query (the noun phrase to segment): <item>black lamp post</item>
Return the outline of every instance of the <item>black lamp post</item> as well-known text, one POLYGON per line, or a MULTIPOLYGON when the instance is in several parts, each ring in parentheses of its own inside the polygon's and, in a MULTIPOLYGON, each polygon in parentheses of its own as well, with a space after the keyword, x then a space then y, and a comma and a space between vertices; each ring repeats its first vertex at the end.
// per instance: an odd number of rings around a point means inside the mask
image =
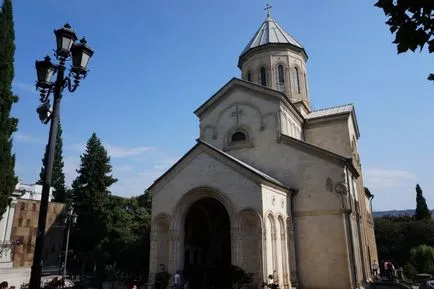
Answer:
POLYGON ((42 266, 42 256, 44 245, 44 241, 49 194, 50 190, 55 150, 55 146, 59 120, 60 103, 64 88, 68 88, 69 92, 74 92, 79 85, 81 79, 85 78, 87 71, 87 66, 91 56, 93 55, 93 50, 88 47, 84 38, 78 43, 76 35, 69 24, 65 24, 64 27, 54 31, 56 38, 57 48, 54 54, 60 64, 53 64, 48 56, 42 61, 36 61, 37 79, 36 87, 40 94, 41 105, 37 108, 37 112, 41 121, 45 124, 51 121, 48 144, 47 161, 45 165, 45 173, 41 198, 35 247, 29 287, 31 289, 40 289, 42 266), (65 76, 65 63, 71 56, 72 64, 67 76, 65 76), (50 99, 51 93, 53 96, 53 108, 51 108, 50 99), (55 82, 52 81, 52 77, 57 74, 55 82))
POLYGON ((67 268, 67 264, 69 247, 70 231, 72 226, 76 224, 77 220, 77 215, 74 213, 73 212, 72 207, 64 217, 64 221, 67 228, 66 244, 65 249, 64 261, 63 270, 63 276, 66 280, 67 268))

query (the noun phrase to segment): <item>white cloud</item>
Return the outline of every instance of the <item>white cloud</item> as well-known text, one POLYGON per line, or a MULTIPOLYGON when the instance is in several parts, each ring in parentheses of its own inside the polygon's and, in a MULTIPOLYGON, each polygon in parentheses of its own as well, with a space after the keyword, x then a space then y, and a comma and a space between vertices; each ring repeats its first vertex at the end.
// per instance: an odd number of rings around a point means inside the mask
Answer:
POLYGON ((134 156, 142 155, 142 154, 150 151, 153 150, 153 147, 143 146, 131 147, 127 147, 117 146, 109 144, 106 144, 105 146, 108 152, 110 157, 115 158, 120 158, 134 156))
POLYGON ((114 175, 118 178, 118 182, 112 185, 110 189, 113 193, 113 194, 125 196, 138 195, 142 194, 152 183, 174 164, 179 158, 170 157, 160 152, 159 156, 160 158, 153 160, 151 166, 147 169, 141 170, 134 172, 129 172, 125 175, 117 175, 119 168, 114 167, 115 172, 114 175))
MULTIPOLYGON (((107 151, 109 156, 112 158, 122 158, 134 156, 138 156, 151 151, 155 149, 154 148, 149 146, 140 146, 132 147, 122 146, 118 146, 110 144, 103 144, 107 151)), ((73 144, 65 146, 66 149, 73 151, 78 152, 81 154, 85 151, 86 147, 86 143, 75 143, 77 144, 73 144)))
POLYGON ((47 142, 49 140, 44 140, 44 139, 30 134, 19 132, 15 132, 13 135, 14 140, 18 142, 29 143, 43 144, 47 142))
POLYGON ((417 176, 411 172, 403 170, 389 169, 364 169, 364 180, 367 187, 372 188, 379 189, 396 188, 406 186, 410 184, 415 184, 417 180, 417 176))

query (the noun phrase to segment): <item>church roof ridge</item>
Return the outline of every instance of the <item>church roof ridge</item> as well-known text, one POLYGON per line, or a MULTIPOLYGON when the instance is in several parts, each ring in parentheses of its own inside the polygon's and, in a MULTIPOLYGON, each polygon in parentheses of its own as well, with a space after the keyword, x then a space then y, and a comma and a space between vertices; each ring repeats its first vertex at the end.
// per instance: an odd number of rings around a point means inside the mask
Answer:
POLYGON ((294 38, 281 27, 271 16, 272 15, 267 15, 266 19, 263 22, 252 38, 242 52, 240 57, 242 56, 250 50, 254 48, 268 44, 289 44, 298 48, 304 50, 304 47, 294 38))

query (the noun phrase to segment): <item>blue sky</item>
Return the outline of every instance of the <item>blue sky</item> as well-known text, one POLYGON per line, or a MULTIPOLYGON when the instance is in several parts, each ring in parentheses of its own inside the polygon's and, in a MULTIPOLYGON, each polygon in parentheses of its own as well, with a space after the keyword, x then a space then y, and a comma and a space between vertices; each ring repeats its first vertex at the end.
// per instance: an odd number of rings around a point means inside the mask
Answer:
MULTIPOLYGON (((48 127, 40 123, 35 111, 38 104, 38 96, 34 90, 35 73, 34 61, 52 53, 55 46, 53 30, 69 22, 80 36, 85 36, 95 52, 89 66, 91 72, 74 94, 65 93, 60 111, 63 130, 65 169, 68 183, 72 182, 87 140, 94 131, 100 137, 111 155, 114 176, 120 180, 110 188, 114 194, 127 196, 141 194, 147 186, 190 148, 198 136, 198 121, 192 112, 231 78, 240 74, 236 66, 239 54, 265 18, 265 0, 221 0, 217 1, 177 0, 146 1, 140 0, 116 1, 111 0, 75 1, 40 0, 36 1, 14 0, 16 43, 14 91, 21 99, 13 108, 13 115, 19 118, 19 129, 14 138, 14 149, 16 153, 16 173, 23 183, 34 183, 38 178, 43 153, 48 134, 48 127)), ((397 55, 392 36, 384 23, 385 18, 381 11, 373 6, 376 1, 309 0, 299 1, 273 0, 272 14, 279 24, 304 45, 309 55, 308 74, 311 99, 315 109, 347 103, 355 103, 361 133, 360 146, 365 183, 375 195, 374 206, 375 210, 415 208, 415 183, 420 183, 430 208, 434 208, 434 179, 432 166, 434 162, 432 126, 434 122, 434 85, 426 80, 427 75, 434 70, 433 59, 428 53, 397 55)))

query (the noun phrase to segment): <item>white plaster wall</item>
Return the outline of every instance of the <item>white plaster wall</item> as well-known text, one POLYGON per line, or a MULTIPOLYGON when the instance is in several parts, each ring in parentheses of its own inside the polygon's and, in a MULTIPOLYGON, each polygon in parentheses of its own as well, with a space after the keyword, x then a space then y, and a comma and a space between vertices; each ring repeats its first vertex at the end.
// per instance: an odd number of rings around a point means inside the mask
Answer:
POLYGON ((177 175, 166 184, 158 191, 154 192, 152 203, 153 207, 152 214, 153 218, 162 213, 172 216, 175 206, 184 194, 197 187, 205 186, 217 189, 226 195, 234 205, 237 210, 248 207, 260 210, 261 204, 260 186, 242 174, 228 166, 220 162, 206 153, 200 152, 191 157, 188 164, 177 172, 177 175))
POLYGON ((304 131, 305 137, 306 142, 310 143, 335 153, 348 157, 352 157, 351 139, 350 136, 348 122, 348 118, 342 118, 329 121, 325 121, 320 123, 310 123, 306 126, 304 131))

